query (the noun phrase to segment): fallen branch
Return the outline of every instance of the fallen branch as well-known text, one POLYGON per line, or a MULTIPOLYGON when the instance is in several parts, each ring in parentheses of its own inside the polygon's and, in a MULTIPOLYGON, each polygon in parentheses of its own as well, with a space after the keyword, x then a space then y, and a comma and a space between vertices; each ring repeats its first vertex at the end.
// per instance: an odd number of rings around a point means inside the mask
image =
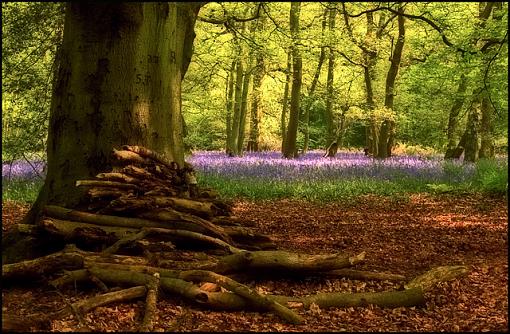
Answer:
POLYGON ((429 290, 436 286, 440 282, 444 282, 452 280, 458 277, 465 276, 469 271, 467 266, 442 266, 434 268, 428 271, 421 275, 416 277, 403 286, 407 289, 410 289, 419 287, 425 291, 429 290))
POLYGON ((156 314, 157 310, 156 303, 157 305, 157 298, 160 279, 159 273, 154 273, 150 281, 147 286, 146 301, 146 307, 144 316, 139 332, 151 332, 153 329, 156 314))
POLYGON ((297 314, 273 299, 271 299, 264 295, 262 295, 246 286, 231 279, 225 276, 220 275, 210 271, 196 270, 192 271, 188 271, 181 273, 180 277, 185 280, 200 281, 205 281, 215 283, 225 288, 246 299, 256 307, 267 311, 271 311, 285 320, 293 324, 300 324, 304 320, 297 314))
POLYGON ((241 271, 255 271, 259 273, 263 273, 267 272, 272 273, 301 273, 320 272, 349 267, 363 261, 365 257, 365 251, 355 256, 351 256, 344 254, 312 255, 299 254, 283 251, 257 251, 249 252, 242 252, 222 257, 218 265, 218 271, 222 274, 241 271))

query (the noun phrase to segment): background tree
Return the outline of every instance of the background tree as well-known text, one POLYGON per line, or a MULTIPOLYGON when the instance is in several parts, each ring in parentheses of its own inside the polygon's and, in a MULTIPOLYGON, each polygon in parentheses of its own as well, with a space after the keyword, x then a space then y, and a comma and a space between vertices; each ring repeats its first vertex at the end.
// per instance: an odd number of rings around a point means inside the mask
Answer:
POLYGON ((290 28, 293 40, 292 49, 292 81, 290 105, 289 115, 289 119, 285 144, 283 153, 284 157, 289 158, 297 157, 297 149, 296 144, 298 124, 299 118, 302 77, 302 62, 298 44, 299 40, 299 32, 300 2, 291 2, 290 19, 290 28))

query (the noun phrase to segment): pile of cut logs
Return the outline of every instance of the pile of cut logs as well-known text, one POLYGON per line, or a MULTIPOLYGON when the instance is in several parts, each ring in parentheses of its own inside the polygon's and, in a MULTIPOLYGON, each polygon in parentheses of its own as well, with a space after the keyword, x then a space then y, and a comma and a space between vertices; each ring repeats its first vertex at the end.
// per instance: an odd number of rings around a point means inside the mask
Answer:
MULTIPOLYGON (((94 180, 77 180, 75 186, 87 188, 89 203, 87 211, 79 211, 56 206, 46 206, 43 211, 44 217, 40 224, 44 229, 73 242, 95 244, 111 244, 130 235, 137 235, 141 240, 140 232, 145 235, 167 234, 165 239, 170 238, 174 244, 231 249, 231 247, 252 250, 276 248, 270 237, 250 231, 249 222, 244 223, 232 214, 231 204, 218 199, 218 193, 211 189, 198 187, 193 168, 186 162, 181 169, 176 162, 170 162, 157 153, 143 147, 126 145, 120 150, 113 149, 113 153, 116 158, 116 164, 111 172, 98 173, 94 180)), ((165 247, 159 243, 156 247, 165 247)))

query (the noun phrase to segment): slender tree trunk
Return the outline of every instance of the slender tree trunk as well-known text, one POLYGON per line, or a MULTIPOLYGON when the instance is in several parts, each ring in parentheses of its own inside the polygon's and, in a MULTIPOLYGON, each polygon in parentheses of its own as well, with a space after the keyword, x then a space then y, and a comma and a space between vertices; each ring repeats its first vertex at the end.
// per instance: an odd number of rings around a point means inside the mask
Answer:
POLYGON ((33 222, 43 205, 47 203, 73 207, 82 202, 84 193, 82 188, 75 187, 75 180, 90 178, 112 165, 112 148, 124 145, 140 145, 161 153, 182 166, 184 162, 183 131, 181 112, 181 81, 189 64, 194 36, 193 28, 200 3, 93 3, 71 2, 67 4, 63 43, 61 48, 59 69, 53 90, 47 150, 48 168, 45 183, 32 209, 26 217, 25 222, 33 222))
POLYGON ((245 71, 243 78, 243 86, 242 93, 241 108, 239 130, 237 149, 238 155, 242 155, 243 151, 245 134, 246 123, 246 119, 248 106, 248 95, 251 78, 251 74, 252 70, 251 69, 253 61, 252 60, 252 53, 250 55, 248 63, 248 67, 245 71))
MULTIPOLYGON (((330 146, 332 142, 336 140, 335 132, 334 128, 333 113, 334 91, 334 77, 335 57, 334 48, 331 44, 327 47, 329 48, 328 61, 327 90, 326 106, 325 115, 327 131, 327 142, 330 146)), ((332 34, 335 28, 335 22, 336 10, 332 8, 329 13, 329 24, 328 22, 329 33, 332 34)), ((330 5, 334 5, 331 2, 330 5)))
POLYGON ((448 140, 447 149, 445 155, 445 159, 450 159, 454 158, 454 153, 456 149, 456 134, 458 122, 458 116, 461 110, 464 103, 465 95, 467 87, 467 78, 463 73, 460 78, 459 85, 455 97, 454 102, 450 110, 447 131, 447 136, 448 140))
POLYGON ((260 119, 261 97, 261 91, 262 81, 265 73, 265 69, 264 58, 261 52, 257 52, 257 57, 255 70, 253 78, 253 87, 252 96, 251 113, 250 132, 247 151, 259 151, 259 127, 260 119))
POLYGON ((286 79, 284 88, 284 92, 282 104, 283 104, 281 118, 281 124, 280 129, 281 127, 282 141, 282 154, 285 149, 286 138, 287 134, 287 125, 286 127, 287 121, 286 117, 289 104, 288 98, 289 92, 290 80, 291 76, 292 54, 291 50, 289 49, 287 56, 286 79))
POLYGON ((472 162, 476 162, 479 157, 479 152, 480 144, 479 146, 480 115, 480 108, 481 102, 483 98, 478 94, 475 98, 469 111, 468 118, 466 126, 466 132, 464 157, 464 161, 472 162))
POLYGON ((300 2, 291 2, 290 19, 290 28, 292 36, 292 62, 293 66, 291 96, 291 104, 290 108, 288 129, 287 130, 286 143, 283 156, 289 158, 297 157, 296 144, 300 105, 300 96, 302 80, 302 61, 299 48, 297 44, 299 40, 299 30, 300 2))
POLYGON ((231 141, 232 155, 239 155, 238 144, 239 132, 240 128, 241 112, 242 98, 243 76, 244 69, 243 68, 243 63, 241 59, 241 55, 240 53, 236 62, 236 76, 234 96, 234 113, 231 132, 231 141))
POLYGON ((233 153, 231 135, 232 137, 232 124, 233 102, 234 83, 235 73, 235 66, 237 62, 233 61, 231 67, 231 68, 227 82, 227 91, 226 114, 226 153, 229 155, 233 153))
MULTIPOLYGON (((395 84, 396 78, 400 64, 405 40, 405 19, 403 15, 404 10, 402 6, 398 10, 399 14, 397 18, 398 20, 398 38, 393 51, 393 55, 391 58, 391 63, 386 80, 385 107, 388 109, 393 111, 394 104, 395 88, 395 84)), ((393 119, 387 119, 383 121, 380 129, 379 142, 379 147, 377 157, 382 158, 386 158, 391 156, 391 152, 394 140, 395 122, 393 119)))
MULTIPOLYGON (((375 78, 375 73, 374 69, 377 61, 377 51, 368 48, 366 45, 362 50, 365 63, 364 72, 366 103, 368 111, 369 117, 368 123, 366 129, 366 146, 368 149, 368 153, 376 157, 378 153, 379 131, 377 121, 374 114, 375 105, 373 89, 372 83, 375 78)), ((372 40, 374 37, 374 28, 373 13, 366 13, 367 21, 367 25, 366 40, 372 40)))
POLYGON ((486 158, 484 159, 493 158, 495 154, 494 149, 494 139, 493 135, 494 131, 494 111, 491 104, 488 96, 488 92, 484 89, 483 93, 481 105, 481 119, 480 130, 481 144, 479 154, 479 159, 486 158))
POLYGON ((303 132, 304 134, 304 138, 303 153, 307 153, 309 146, 309 121, 311 106, 314 100, 314 94, 325 58, 325 52, 326 48, 324 35, 327 24, 328 14, 329 10, 325 8, 322 19, 321 37, 322 45, 320 51, 317 67, 308 93, 309 101, 310 101, 307 105, 304 112, 304 128, 303 132))

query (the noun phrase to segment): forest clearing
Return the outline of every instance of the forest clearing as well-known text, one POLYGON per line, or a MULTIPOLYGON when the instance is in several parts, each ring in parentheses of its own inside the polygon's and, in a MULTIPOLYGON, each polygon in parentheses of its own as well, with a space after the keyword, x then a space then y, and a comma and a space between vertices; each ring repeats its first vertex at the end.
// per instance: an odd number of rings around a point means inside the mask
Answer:
POLYGON ((135 2, 105 3, 83 2, 2 2, 2 331, 101 332, 272 331, 452 331, 508 331, 508 2, 135 2))

